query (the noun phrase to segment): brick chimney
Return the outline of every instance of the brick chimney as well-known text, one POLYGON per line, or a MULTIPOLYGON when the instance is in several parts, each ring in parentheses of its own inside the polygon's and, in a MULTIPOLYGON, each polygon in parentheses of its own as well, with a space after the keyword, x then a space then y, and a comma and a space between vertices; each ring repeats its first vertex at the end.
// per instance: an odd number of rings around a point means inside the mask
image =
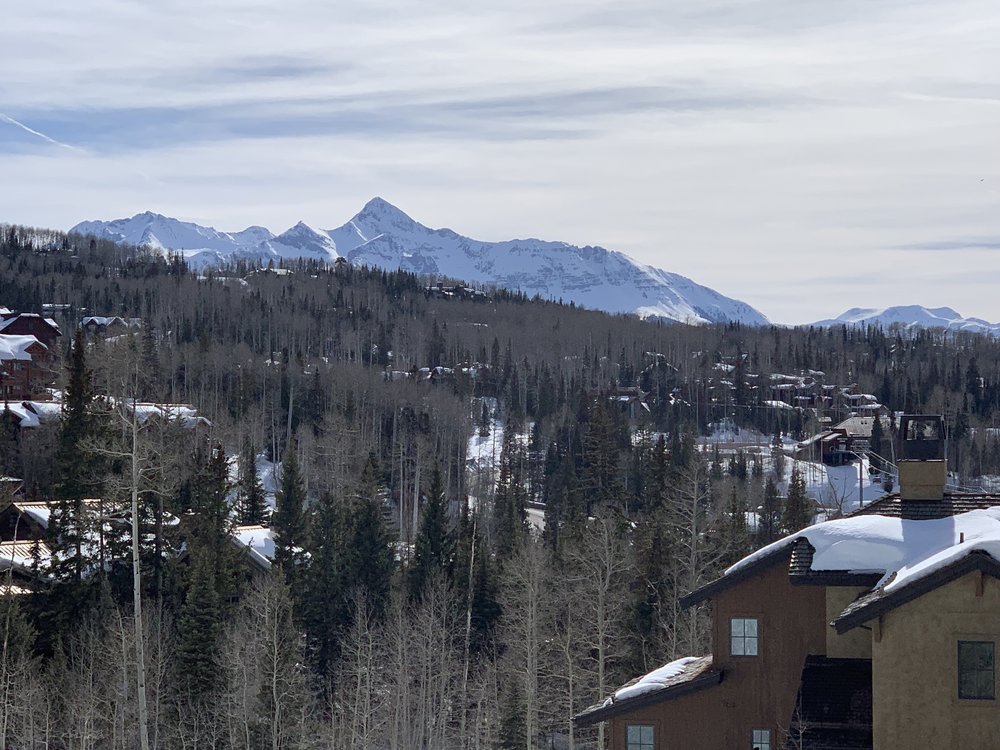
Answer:
POLYGON ((943 499, 947 475, 947 463, 944 457, 944 424, 941 415, 902 415, 900 422, 900 432, 902 443, 902 458, 898 461, 899 483, 900 500, 938 501, 943 499))

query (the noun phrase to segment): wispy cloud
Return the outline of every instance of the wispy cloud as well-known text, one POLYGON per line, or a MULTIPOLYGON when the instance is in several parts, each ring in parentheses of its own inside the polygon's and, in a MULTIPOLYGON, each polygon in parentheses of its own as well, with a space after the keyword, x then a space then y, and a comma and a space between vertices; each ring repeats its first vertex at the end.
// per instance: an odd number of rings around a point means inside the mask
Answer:
POLYGON ((82 150, 63 142, 57 140, 43 133, 28 126, 4 113, 0 112, 0 121, 18 128, 29 134, 38 138, 48 143, 73 151, 81 152, 82 150))
POLYGON ((971 240, 957 239, 955 240, 944 240, 924 242, 896 246, 896 249, 929 252, 981 251, 989 251, 1000 250, 1000 240, 971 240))

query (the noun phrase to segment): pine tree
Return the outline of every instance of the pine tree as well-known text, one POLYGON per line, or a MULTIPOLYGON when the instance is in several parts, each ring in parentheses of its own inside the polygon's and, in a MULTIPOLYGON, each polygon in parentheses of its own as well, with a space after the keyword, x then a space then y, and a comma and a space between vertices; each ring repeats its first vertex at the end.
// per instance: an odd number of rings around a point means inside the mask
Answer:
POLYGON ((737 484, 733 484, 724 518, 724 542, 726 550, 726 564, 731 564, 741 559, 749 552, 749 532, 746 515, 746 505, 738 490, 737 484))
POLYGON ((813 505, 806 492, 805 479, 797 465, 793 467, 789 483, 788 491, 782 515, 782 527, 785 533, 793 533, 811 525, 814 515, 813 505))
POLYGON ((448 504, 445 495, 439 466, 435 465, 419 531, 415 541, 414 557, 408 573, 408 582, 409 594, 412 599, 419 599, 426 585, 436 574, 440 574, 450 581, 454 572, 455 554, 455 538, 448 519, 448 504))
POLYGON ((521 468, 521 446, 509 424, 505 432, 500 458, 500 468, 494 495, 493 522, 493 537, 495 549, 500 560, 506 560, 521 546, 527 535, 527 519, 526 496, 524 489, 521 468))
POLYGON ((329 676, 340 655, 340 640, 351 626, 352 616, 347 592, 346 567, 349 554, 345 532, 347 524, 345 509, 332 494, 326 493, 319 498, 314 520, 309 533, 309 562, 305 575, 305 584, 307 592, 303 618, 309 639, 309 647, 320 675, 329 676))
POLYGON ((348 507, 345 547, 347 551, 345 583, 351 593, 357 592, 364 596, 375 619, 381 619, 388 606, 393 573, 395 565, 390 533, 387 527, 384 508, 381 503, 378 479, 378 464, 375 455, 371 453, 360 480, 357 492, 348 507))
POLYGON ((304 561, 305 528, 306 524, 305 509, 305 490, 299 467, 294 445, 289 445, 282 463, 281 485, 276 495, 276 507, 272 519, 272 525, 275 551, 274 562, 284 573, 286 578, 293 587, 297 579, 297 567, 304 561))
POLYGON ((762 502, 759 512, 758 527, 761 544, 767 544, 775 540, 782 514, 780 498, 777 486, 772 477, 768 476, 765 483, 762 502))
POLYGON ((266 505, 264 489, 257 472, 257 460, 256 449, 252 441, 248 438, 244 443, 240 463, 239 491, 238 500, 238 520, 241 525, 263 524, 266 511, 266 505))
POLYGON ((90 525, 83 502, 89 491, 95 490, 97 484, 93 465, 94 457, 89 454, 86 443, 94 435, 93 400, 91 374, 86 365, 85 344, 81 329, 75 335, 68 365, 68 380, 63 403, 63 412, 56 455, 56 498, 48 530, 50 546, 53 550, 54 574, 58 580, 75 582, 78 586, 82 584, 87 563, 85 557, 86 539, 90 525))
POLYGON ((187 698, 196 700, 209 696, 218 683, 219 667, 217 659, 222 623, 222 616, 212 562, 200 556, 192 565, 192 572, 184 603, 181 608, 177 624, 176 643, 176 678, 183 686, 187 698))

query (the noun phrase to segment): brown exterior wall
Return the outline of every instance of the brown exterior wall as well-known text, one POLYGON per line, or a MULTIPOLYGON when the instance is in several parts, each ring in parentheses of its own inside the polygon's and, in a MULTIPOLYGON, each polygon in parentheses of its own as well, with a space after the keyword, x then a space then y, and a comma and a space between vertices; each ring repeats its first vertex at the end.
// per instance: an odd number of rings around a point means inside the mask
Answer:
POLYGON ((56 341, 60 334, 41 318, 32 316, 17 316, 17 318, 3 329, 2 333, 12 335, 33 335, 50 350, 56 345, 56 341))
MULTIPOLYGON (((828 627, 826 631, 826 656, 830 658, 855 658, 872 659, 872 641, 870 632, 862 628, 856 628, 839 636, 834 628, 828 627)), ((826 592, 826 623, 832 622, 861 594, 870 589, 862 587, 827 587, 826 592)))
POLYGON ((55 382, 57 363, 50 351, 33 342, 29 350, 32 360, 7 360, 0 363, 0 400, 29 400, 43 395, 45 387, 55 382))
POLYGON ((899 748, 960 748, 964 750, 993 750, 1000 746, 1000 700, 986 701, 959 700, 957 696, 957 640, 993 640, 1000 658, 1000 581, 988 576, 982 580, 982 596, 976 596, 980 573, 976 572, 945 585, 891 611, 881 618, 881 637, 873 642, 874 750, 895 750, 899 748))
POLYGON ((625 750, 625 727, 631 723, 650 723, 656 726, 656 750, 717 750, 721 748, 750 748, 751 729, 771 729, 773 747, 778 748, 782 730, 789 728, 806 655, 825 653, 827 624, 824 587, 815 586, 792 586, 789 581, 787 561, 781 560, 767 570, 718 595, 713 604, 713 650, 715 666, 723 670, 723 681, 717 685, 612 719, 609 723, 610 750, 625 750), (759 655, 755 657, 730 657, 729 630, 731 617, 756 617, 759 621, 759 655))

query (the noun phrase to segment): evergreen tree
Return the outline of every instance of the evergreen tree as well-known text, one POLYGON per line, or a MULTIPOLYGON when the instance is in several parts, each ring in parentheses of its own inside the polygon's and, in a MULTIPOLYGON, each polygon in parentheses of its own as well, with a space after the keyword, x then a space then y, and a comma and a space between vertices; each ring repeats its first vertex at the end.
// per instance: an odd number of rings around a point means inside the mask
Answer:
POLYGON ((725 557, 727 564, 732 564, 741 559, 750 551, 749 532, 746 515, 746 505, 738 490, 737 484, 732 484, 730 494, 724 517, 724 533, 725 557))
POLYGON ((50 546, 53 551, 54 575, 59 580, 82 584, 86 566, 85 552, 87 535, 91 524, 83 501, 98 485, 94 469, 95 458, 88 449, 87 441, 94 437, 93 397, 90 371, 86 367, 85 344, 81 330, 77 330, 72 347, 68 367, 68 382, 65 391, 56 457, 56 498, 48 529, 50 546))
POLYGON ((409 594, 412 599, 419 599, 427 583, 438 574, 443 575, 448 581, 452 580, 453 568, 455 561, 455 538, 448 519, 448 504, 445 495, 439 466, 435 465, 419 531, 415 540, 414 557, 408 572, 408 582, 409 594))
POLYGON ((209 696, 218 683, 219 669, 217 658, 222 626, 222 614, 212 562, 200 556, 193 563, 189 586, 178 618, 176 638, 176 678, 183 686, 183 691, 189 699, 198 700, 209 696))
POLYGON ((500 468, 494 496, 493 521, 493 534, 494 546, 498 556, 502 560, 509 558, 522 544, 527 534, 527 519, 526 496, 523 484, 521 455, 522 451, 513 429, 509 425, 505 432, 500 458, 500 468))
POLYGON ((304 486, 297 459, 294 444, 290 444, 286 452, 282 465, 281 484, 276 496, 276 507, 272 519, 272 525, 275 551, 274 556, 275 563, 284 573, 286 578, 293 587, 297 580, 297 568, 303 562, 306 526, 305 505, 306 500, 304 486))
POLYGON ((260 524, 264 522, 266 510, 266 505, 264 489, 257 472, 257 460, 256 449, 252 441, 248 438, 244 443, 240 461, 239 493, 238 498, 238 520, 241 525, 249 525, 260 524))
POLYGON ((392 577, 395 565, 390 533, 388 529, 378 481, 378 463, 374 454, 369 454, 369 458, 361 477, 357 491, 348 508, 345 545, 347 553, 345 576, 345 585, 351 593, 358 592, 365 597, 368 607, 376 619, 380 619, 386 611, 389 601, 392 577))
POLYGON ((779 528, 780 520, 782 515, 781 502, 777 486, 772 477, 768 476, 765 483, 763 494, 762 503, 759 510, 758 529, 761 544, 767 544, 774 541, 779 528))
POLYGON ((309 647, 319 673, 325 676, 330 674, 340 655, 340 640, 351 625, 352 616, 347 595, 346 566, 349 553, 345 531, 347 524, 345 510, 333 495, 326 493, 320 497, 309 536, 309 563, 305 576, 307 595, 303 618, 309 639, 309 647))
POLYGON ((880 462, 886 457, 885 444, 885 435, 881 417, 877 414, 873 419, 870 443, 870 452, 875 455, 880 462))
POLYGON ((805 478, 796 464, 792 470, 787 495, 782 514, 782 527, 785 533, 793 533, 812 524, 814 513, 813 504, 806 492, 805 478))
POLYGON ((774 474, 778 481, 781 481, 784 475, 785 459, 786 459, 782 444, 781 432, 779 430, 774 433, 771 444, 771 457, 774 474))

